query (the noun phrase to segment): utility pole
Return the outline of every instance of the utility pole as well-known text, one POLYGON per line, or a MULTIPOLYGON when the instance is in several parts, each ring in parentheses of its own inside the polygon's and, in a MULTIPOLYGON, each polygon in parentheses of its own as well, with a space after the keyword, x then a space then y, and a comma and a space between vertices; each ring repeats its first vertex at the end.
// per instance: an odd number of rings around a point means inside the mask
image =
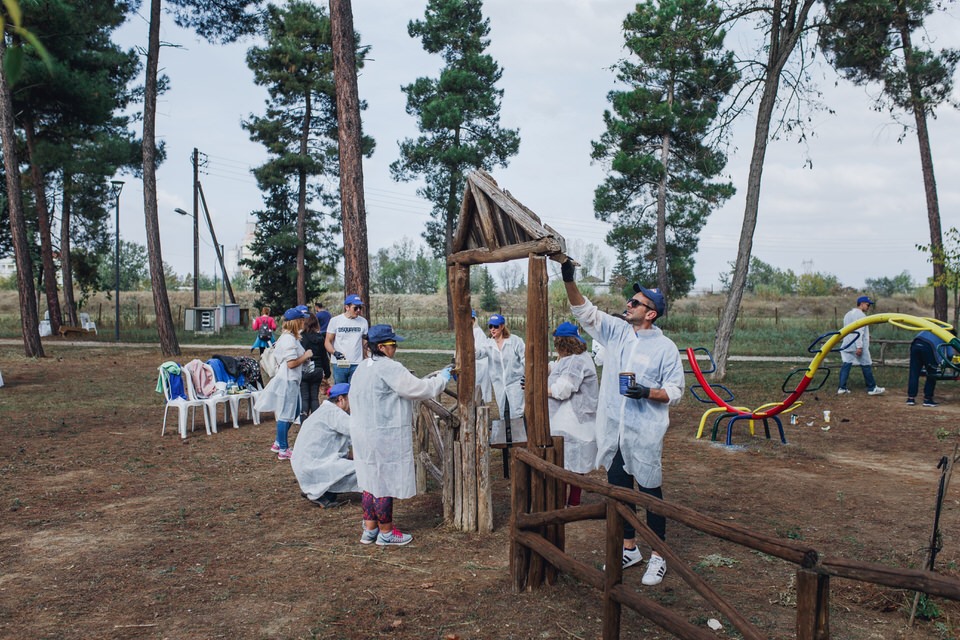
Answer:
POLYGON ((199 307, 199 227, 198 223, 199 207, 199 153, 197 148, 194 148, 192 157, 193 173, 193 262, 193 307, 199 307))

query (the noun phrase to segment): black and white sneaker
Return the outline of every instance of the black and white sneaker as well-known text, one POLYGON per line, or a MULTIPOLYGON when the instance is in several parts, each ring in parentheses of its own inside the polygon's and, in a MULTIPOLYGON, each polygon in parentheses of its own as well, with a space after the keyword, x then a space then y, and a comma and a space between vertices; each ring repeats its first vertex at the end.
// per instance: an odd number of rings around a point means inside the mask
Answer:
POLYGON ((932 399, 925 399, 923 402, 923 406, 926 407, 936 407, 940 404, 932 399))
POLYGON ((654 586, 660 584, 666 572, 666 562, 661 556, 655 555, 651 555, 647 568, 642 579, 642 584, 648 586, 654 586))
POLYGON ((906 401, 906 405, 909 406, 915 406, 916 404, 915 398, 908 398, 906 401))

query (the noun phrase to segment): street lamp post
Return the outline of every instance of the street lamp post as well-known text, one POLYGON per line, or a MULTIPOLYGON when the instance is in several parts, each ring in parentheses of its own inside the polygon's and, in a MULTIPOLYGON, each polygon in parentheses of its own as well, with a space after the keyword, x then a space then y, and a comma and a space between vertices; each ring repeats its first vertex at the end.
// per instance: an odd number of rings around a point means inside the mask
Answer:
POLYGON ((114 180, 110 183, 115 202, 115 341, 119 343, 120 337, 120 248, 119 223, 119 198, 125 181, 114 180))
POLYGON ((199 239, 198 216, 190 213, 181 208, 175 208, 175 212, 181 215, 193 217, 193 247, 194 251, 193 284, 193 307, 199 307, 199 282, 198 278, 199 268, 199 239))

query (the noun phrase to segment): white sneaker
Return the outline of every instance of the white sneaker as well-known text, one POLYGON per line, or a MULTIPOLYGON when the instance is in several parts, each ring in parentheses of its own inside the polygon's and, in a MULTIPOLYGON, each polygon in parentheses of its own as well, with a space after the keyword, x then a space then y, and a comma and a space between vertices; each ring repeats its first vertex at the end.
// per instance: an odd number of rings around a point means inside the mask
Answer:
POLYGON ((839 395, 847 394, 851 393, 849 389, 843 388, 838 388, 837 393, 839 395))
POLYGON ((642 579, 642 584, 648 586, 654 586, 660 584, 666 572, 666 562, 661 556, 655 555, 651 555, 647 568, 642 579))
POLYGON ((643 561, 642 553, 638 547, 631 549, 623 548, 622 568, 625 569, 635 565, 643 561))
POLYGON ((886 392, 885 391, 885 387, 875 386, 873 389, 868 391, 867 394, 870 395, 881 395, 886 392))

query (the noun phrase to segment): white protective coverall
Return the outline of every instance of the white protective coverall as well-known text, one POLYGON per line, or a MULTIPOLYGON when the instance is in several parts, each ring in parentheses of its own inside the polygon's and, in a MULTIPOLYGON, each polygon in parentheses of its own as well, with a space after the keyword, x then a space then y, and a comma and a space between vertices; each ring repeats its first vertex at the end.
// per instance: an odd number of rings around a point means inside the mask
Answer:
POLYGON ((299 416, 300 388, 302 365, 292 368, 288 367, 287 362, 300 358, 306 352, 299 341, 290 332, 283 332, 274 346, 274 353, 277 364, 276 374, 256 397, 255 404, 256 410, 262 412, 274 412, 277 421, 294 422, 299 416))
POLYGON ((525 372, 525 345, 523 340, 517 336, 512 335, 505 339, 501 350, 494 339, 487 338, 486 352, 490 363, 490 376, 493 389, 497 401, 501 419, 505 419, 505 401, 509 399, 510 415, 512 420, 522 417, 524 413, 524 392, 519 383, 525 372))
MULTIPOLYGON (((872 365, 872 358, 870 352, 870 348, 869 326, 865 325, 857 329, 858 335, 855 339, 850 341, 840 353, 842 363, 850 363, 860 366, 868 366, 872 365), (861 355, 858 357, 855 350, 862 348, 861 355)), ((855 307, 845 314, 843 321, 844 326, 865 318, 866 314, 858 307, 855 307)))
POLYGON ((490 374, 490 363, 488 351, 488 343, 490 340, 481 328, 475 324, 473 328, 473 332, 475 352, 475 367, 476 385, 480 387, 483 401, 485 403, 489 403, 493 398, 490 374))
POLYGON ((434 398, 442 392, 446 383, 442 376, 420 379, 413 375, 400 363, 388 357, 376 356, 362 361, 351 379, 349 395, 351 410, 350 429, 353 445, 358 487, 378 498, 389 497, 404 499, 416 495, 416 484, 413 454, 413 431, 412 400, 434 398))
POLYGON ((669 425, 669 407, 680 402, 685 384, 683 367, 676 345, 656 326, 636 332, 629 323, 602 312, 587 299, 584 304, 570 308, 586 331, 605 347, 604 361, 597 414, 598 466, 609 468, 619 446, 624 460, 624 468, 642 487, 655 488, 662 485, 662 469, 661 458, 664 436, 669 425), (666 390, 670 403, 632 399, 619 394, 619 372, 635 372, 637 384, 666 390))
POLYGON ((316 500, 329 491, 338 493, 358 491, 355 466, 353 460, 348 459, 350 444, 350 415, 334 403, 326 399, 303 423, 299 431, 291 462, 292 468, 302 491, 310 500, 316 500))
POLYGON ((577 473, 586 473, 596 469, 597 447, 596 420, 599 386, 595 367, 589 354, 585 352, 563 357, 551 363, 548 381, 550 429, 552 435, 564 437, 564 468, 577 473))

